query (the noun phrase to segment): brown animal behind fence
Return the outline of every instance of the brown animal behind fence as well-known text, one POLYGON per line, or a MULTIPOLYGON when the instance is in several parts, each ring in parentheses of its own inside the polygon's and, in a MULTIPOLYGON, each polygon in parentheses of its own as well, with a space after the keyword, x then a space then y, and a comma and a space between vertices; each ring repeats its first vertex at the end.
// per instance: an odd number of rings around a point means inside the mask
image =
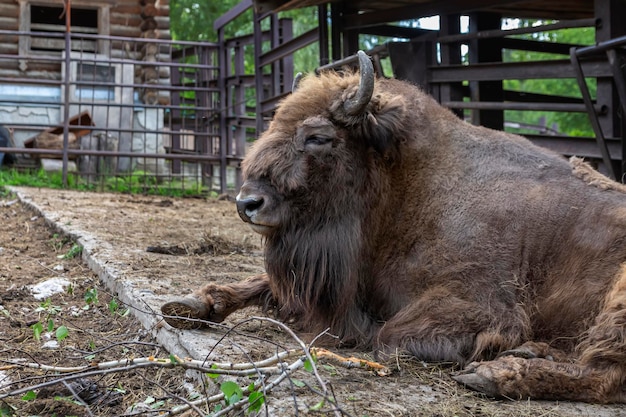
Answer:
POLYGON ((598 402, 625 402, 626 352, 626 197, 617 187, 597 187, 601 174, 581 175, 581 165, 537 147, 521 137, 464 123, 416 87, 398 80, 375 79, 369 59, 360 52, 361 74, 306 76, 296 91, 282 102, 270 127, 253 147, 244 162, 244 180, 237 202, 240 217, 265 238, 266 274, 232 285, 207 284, 188 297, 164 304, 162 311, 171 325, 184 328, 195 325, 184 317, 220 322, 234 310, 253 304, 271 308, 284 320, 290 320, 304 331, 314 333, 329 327, 341 343, 382 351, 402 349, 425 361, 455 361, 465 367, 455 378, 468 386, 494 396, 598 402))

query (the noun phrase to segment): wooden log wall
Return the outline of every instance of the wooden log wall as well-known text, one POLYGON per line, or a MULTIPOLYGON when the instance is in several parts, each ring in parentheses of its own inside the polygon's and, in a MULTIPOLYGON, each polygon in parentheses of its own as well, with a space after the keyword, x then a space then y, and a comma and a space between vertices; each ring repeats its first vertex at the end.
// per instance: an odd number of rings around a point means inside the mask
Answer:
MULTIPOLYGON (((170 99, 169 92, 160 90, 156 88, 159 84, 170 84, 170 71, 168 66, 159 66, 157 62, 171 62, 170 48, 164 47, 157 43, 145 43, 141 48, 141 58, 146 64, 137 67, 136 74, 136 83, 153 85, 156 87, 148 87, 144 88, 141 97, 143 102, 150 105, 159 104, 166 105, 170 103, 170 99)), ((169 26, 169 4, 160 0, 140 0, 141 8, 140 16, 142 20, 140 27, 141 33, 141 37, 147 39, 163 39, 163 28, 167 22, 169 26)))
MULTIPOLYGON (((100 10, 99 34, 105 35, 134 38, 162 39, 167 41, 171 38, 169 26, 169 0, 72 0, 72 8, 99 6, 100 10)), ((60 52, 50 51, 22 51, 20 57, 20 36, 2 34, 0 38, 0 55, 16 55, 18 59, 0 57, 0 78, 20 78, 61 80, 60 52), (37 59, 38 56, 59 56, 59 63, 47 59, 37 59)), ((24 21, 20 26, 20 19, 26 20, 30 25, 30 17, 25 13, 21 16, 20 11, 25 9, 30 0, 0 0, 0 30, 17 31, 24 27, 24 21)), ((99 41, 97 53, 116 58, 124 58, 150 61, 152 55, 147 55, 140 45, 125 41, 99 41)), ((58 7, 63 3, 59 0, 40 0, 32 3, 39 5, 58 7)), ((158 82, 164 84, 169 78, 169 71, 158 70, 159 77, 158 82)), ((165 56, 159 53, 158 60, 170 60, 165 56)))

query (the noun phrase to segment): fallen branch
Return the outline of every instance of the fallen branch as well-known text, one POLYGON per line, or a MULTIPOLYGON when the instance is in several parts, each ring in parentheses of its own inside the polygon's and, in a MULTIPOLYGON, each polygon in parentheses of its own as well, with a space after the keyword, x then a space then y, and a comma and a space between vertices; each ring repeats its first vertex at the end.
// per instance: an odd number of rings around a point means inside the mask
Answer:
MULTIPOLYGON (((15 368, 31 368, 63 375, 42 383, 13 390, 0 394, 0 399, 16 396, 57 384, 66 384, 74 379, 114 372, 126 372, 136 368, 154 367, 171 368, 178 367, 210 374, 231 376, 236 377, 258 375, 260 379, 254 385, 254 391, 263 388, 263 394, 267 399, 267 394, 274 388, 296 371, 304 367, 307 362, 314 368, 316 359, 327 360, 350 369, 359 368, 376 370, 379 375, 384 375, 385 367, 377 363, 352 357, 345 357, 321 348, 309 348, 305 345, 300 349, 292 349, 280 352, 260 361, 243 363, 205 361, 201 361, 188 358, 183 359, 173 355, 168 358, 147 357, 94 363, 85 366, 71 367, 54 366, 35 363, 25 363, 14 361, 4 361, 9 364, 1 368, 5 370, 15 368), (273 375, 277 377, 268 383, 264 384, 265 379, 273 375), (294 358, 298 358, 288 365, 285 361, 294 358)), ((220 393, 209 397, 204 397, 172 409, 168 414, 173 415, 182 413, 202 404, 211 404, 220 402, 225 399, 224 393, 220 393)), ((232 410, 243 408, 249 404, 247 396, 240 401, 225 408, 219 412, 215 416, 223 415, 232 410)), ((318 375, 317 379, 323 390, 326 386, 318 375)), ((242 391, 247 395, 251 392, 248 387, 242 387, 242 391)), ((336 405, 330 398, 326 398, 331 404, 336 405)), ((0 388, 5 389, 14 383, 0 388)), ((327 391, 321 392, 326 397, 327 391)))
POLYGON ((316 356, 318 360, 321 359, 330 361, 338 365, 349 369, 354 368, 361 368, 375 371, 380 376, 387 376, 391 372, 389 368, 379 363, 354 357, 345 357, 322 348, 310 348, 311 352, 316 356))
POLYGON ((5 370, 20 368, 35 369, 46 373, 29 378, 45 381, 13 390, 8 389, 18 383, 24 383, 24 379, 0 386, 0 400, 34 391, 57 384, 68 385, 69 381, 105 374, 126 372, 137 369, 150 367, 169 368, 177 368, 196 371, 214 377, 218 376, 245 377, 257 376, 256 382, 249 386, 240 387, 244 395, 242 399, 229 405, 224 393, 199 398, 174 407, 163 415, 175 415, 190 411, 198 413, 197 406, 214 404, 225 401, 227 406, 213 415, 220 416, 232 411, 251 407, 249 395, 255 392, 262 393, 265 400, 272 390, 295 372, 306 367, 314 375, 320 390, 313 391, 323 398, 323 403, 330 405, 334 414, 338 416, 347 414, 340 409, 332 393, 317 371, 316 361, 326 361, 350 369, 357 368, 375 371, 377 375, 389 375, 389 369, 376 362, 354 357, 346 357, 322 348, 312 347, 301 340, 286 325, 273 319, 262 317, 256 317, 245 321, 256 320, 269 322, 279 327, 290 335, 300 348, 282 350, 262 360, 243 362, 223 362, 185 358, 172 355, 164 359, 152 356, 92 363, 81 366, 66 367, 14 360, 3 360, 4 364, 0 369, 5 370))

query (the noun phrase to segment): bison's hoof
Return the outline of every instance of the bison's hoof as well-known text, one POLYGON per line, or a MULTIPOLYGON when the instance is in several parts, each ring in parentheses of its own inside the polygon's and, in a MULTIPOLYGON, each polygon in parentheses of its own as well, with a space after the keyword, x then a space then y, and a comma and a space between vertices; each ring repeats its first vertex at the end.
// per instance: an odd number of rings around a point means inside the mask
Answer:
MULTIPOLYGON (((497 358, 505 357, 506 356, 510 356, 525 359, 534 359, 540 357, 537 353, 529 349, 523 347, 519 347, 519 348, 507 350, 502 352, 497 355, 497 358)), ((551 360, 551 357, 546 358, 551 360)))
POLYGON ((168 302, 162 305, 161 310, 164 320, 172 327, 180 329, 197 329, 207 327, 206 320, 209 314, 206 304, 197 299, 190 297, 186 297, 180 299, 168 302))
POLYGON ((483 393, 491 397, 499 397, 500 395, 496 385, 491 379, 484 375, 477 369, 481 365, 470 364, 470 366, 457 374, 452 376, 454 380, 473 390, 483 393))

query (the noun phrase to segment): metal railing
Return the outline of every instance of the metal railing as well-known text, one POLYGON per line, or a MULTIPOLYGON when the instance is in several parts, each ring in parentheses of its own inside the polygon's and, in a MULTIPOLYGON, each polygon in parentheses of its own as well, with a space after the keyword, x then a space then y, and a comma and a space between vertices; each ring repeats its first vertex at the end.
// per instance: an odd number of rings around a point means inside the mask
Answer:
POLYGON ((12 131, 11 146, 0 147, 0 152, 13 156, 14 168, 56 169, 63 173, 64 180, 92 189, 113 180, 126 181, 131 177, 144 183, 146 188, 153 186, 224 192, 235 187, 234 181, 227 171, 218 169, 221 163, 237 166, 243 156, 228 151, 234 148, 220 139, 220 114, 226 111, 219 90, 220 70, 218 59, 219 49, 218 44, 154 39, 115 37, 86 34, 2 31, 0 37, 15 39, 19 45, 34 45, 29 41, 35 38, 56 38, 65 40, 65 49, 2 50, 0 54, 0 124, 12 131))

